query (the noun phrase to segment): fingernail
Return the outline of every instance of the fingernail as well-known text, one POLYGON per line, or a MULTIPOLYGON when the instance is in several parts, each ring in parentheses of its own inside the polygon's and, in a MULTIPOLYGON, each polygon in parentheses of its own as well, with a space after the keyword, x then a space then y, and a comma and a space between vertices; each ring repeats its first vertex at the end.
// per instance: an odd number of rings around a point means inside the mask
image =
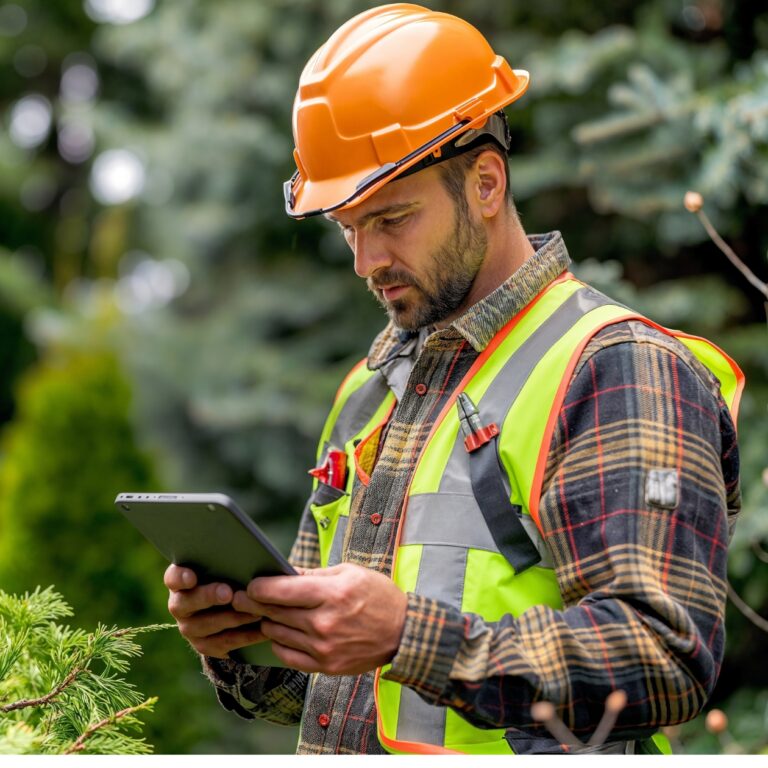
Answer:
POLYGON ((228 587, 224 585, 219 585, 221 586, 217 587, 216 594, 218 600, 223 603, 231 600, 231 595, 230 591, 228 587))
POLYGON ((194 577, 192 572, 186 570, 182 572, 181 578, 183 585, 188 587, 193 585, 194 581, 194 577))

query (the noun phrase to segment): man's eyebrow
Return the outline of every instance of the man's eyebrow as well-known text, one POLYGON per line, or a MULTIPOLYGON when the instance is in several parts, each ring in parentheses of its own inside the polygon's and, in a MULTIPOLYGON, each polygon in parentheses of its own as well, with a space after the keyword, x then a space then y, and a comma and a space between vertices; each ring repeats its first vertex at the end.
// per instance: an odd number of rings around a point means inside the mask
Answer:
MULTIPOLYGON (((385 215, 390 215, 399 213, 403 213, 412 208, 416 204, 413 202, 407 202, 387 206, 371 211, 360 218, 357 224, 363 226, 373 219, 385 215)), ((339 224, 341 223, 331 214, 324 214, 325 218, 330 221, 339 224)))

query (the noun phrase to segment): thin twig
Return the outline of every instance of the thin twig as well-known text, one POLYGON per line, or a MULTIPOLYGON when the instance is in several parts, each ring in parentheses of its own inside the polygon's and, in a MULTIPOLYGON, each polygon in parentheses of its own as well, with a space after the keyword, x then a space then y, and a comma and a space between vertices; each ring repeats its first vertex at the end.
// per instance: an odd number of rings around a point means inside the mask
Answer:
POLYGON ((768 552, 762 546, 760 541, 756 539, 751 542, 751 548, 756 557, 763 563, 768 563, 768 552))
POLYGON ((533 719, 544 724, 557 741, 563 744, 578 748, 584 747, 584 743, 580 741, 557 715, 555 706, 550 701, 540 701, 533 704, 530 711, 533 719))
POLYGON ((764 632, 768 633, 768 621, 752 609, 736 592, 728 582, 728 596, 744 616, 748 619, 756 626, 764 632))
POLYGON ((703 210, 698 210, 696 213, 706 230, 712 240, 731 262, 758 291, 759 291, 768 299, 768 285, 757 277, 751 270, 737 255, 733 250, 722 238, 716 230, 703 210))
POLYGON ((49 693, 37 699, 26 699, 17 701, 11 704, 0 707, 0 713, 5 713, 29 707, 42 706, 48 703, 74 682, 77 676, 85 670, 81 668, 76 668, 60 683, 49 693))
POLYGON ((609 694, 606 700, 604 713, 594 733, 587 743, 590 746, 600 746, 606 741, 614 727, 620 712, 627 706, 627 695, 625 691, 618 689, 609 694))
MULTIPOLYGON (((755 288, 768 298, 768 284, 759 279, 736 254, 733 250, 721 237, 703 210, 704 199, 698 192, 690 191, 685 195, 683 204, 687 210, 697 215, 711 239, 721 251, 755 288)), ((741 613, 757 627, 768 634, 768 621, 752 609, 736 592, 729 582, 727 588, 728 596, 741 613)), ((760 560, 767 562, 765 551, 756 540, 752 544, 753 550, 760 560)), ((768 315, 768 302, 766 302, 766 311, 768 315)))
POLYGON ((107 726, 115 724, 119 720, 129 715, 153 705, 157 701, 157 697, 152 697, 137 705, 123 709, 91 726, 78 737, 78 739, 62 754, 72 754, 81 751, 85 748, 85 743, 93 734, 107 726))

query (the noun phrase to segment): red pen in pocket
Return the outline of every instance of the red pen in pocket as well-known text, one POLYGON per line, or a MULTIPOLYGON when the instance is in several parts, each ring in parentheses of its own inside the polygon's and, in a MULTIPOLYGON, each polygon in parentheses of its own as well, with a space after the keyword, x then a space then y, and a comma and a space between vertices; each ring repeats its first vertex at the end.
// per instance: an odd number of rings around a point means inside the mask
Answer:
POLYGON ((309 470, 309 474, 316 478, 323 483, 337 489, 343 490, 346 484, 347 462, 347 454, 343 451, 334 449, 330 449, 326 455, 325 460, 318 466, 309 470))

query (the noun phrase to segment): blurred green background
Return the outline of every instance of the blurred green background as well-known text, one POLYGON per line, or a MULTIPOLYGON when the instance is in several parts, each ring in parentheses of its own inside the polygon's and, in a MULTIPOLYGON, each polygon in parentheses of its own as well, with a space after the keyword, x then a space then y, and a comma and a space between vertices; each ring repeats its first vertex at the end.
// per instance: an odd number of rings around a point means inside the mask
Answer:
MULTIPOLYGON (((385 318, 353 273, 347 248, 327 221, 292 222, 283 213, 281 182, 292 173, 290 114, 296 84, 305 60, 345 19, 378 3, 349 0, 20 0, 0 3, 0 518, 0 586, 14 592, 54 583, 72 605, 81 626, 166 621, 163 561, 112 508, 114 494, 130 489, 230 492, 287 551, 306 495, 315 440, 341 375, 362 356, 385 318)), ((527 231, 562 230, 580 276, 664 324, 707 336, 723 346, 746 370, 748 385, 740 414, 744 510, 732 548, 730 581, 750 606, 768 616, 768 331, 762 298, 709 242, 698 220, 681 206, 687 188, 702 192, 707 213, 742 258, 764 279, 768 276, 768 13, 762 4, 719 0, 618 0, 608 4, 576 0, 424 2, 466 18, 482 30, 511 64, 532 72, 530 93, 509 110, 513 133, 512 186, 527 231)), ((220 709, 192 653, 174 631, 147 637, 146 655, 135 663, 131 678, 145 694, 161 696, 146 733, 160 753, 291 752, 296 731, 242 721, 220 709)), ((712 703, 730 715, 730 733, 718 738, 705 731, 702 718, 673 732, 681 752, 760 751, 768 742, 768 666, 754 661, 768 655, 768 636, 729 604, 727 656, 712 703)))

